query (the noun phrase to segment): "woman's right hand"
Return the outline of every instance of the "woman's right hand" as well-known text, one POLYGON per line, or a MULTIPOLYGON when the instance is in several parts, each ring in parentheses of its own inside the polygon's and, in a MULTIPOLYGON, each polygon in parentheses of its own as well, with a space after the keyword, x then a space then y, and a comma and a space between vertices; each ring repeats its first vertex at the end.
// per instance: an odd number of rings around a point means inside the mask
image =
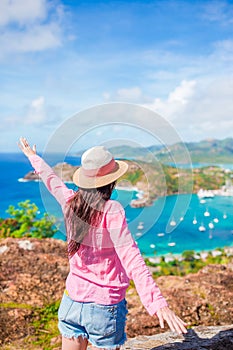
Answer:
POLYGON ((160 324, 161 328, 164 328, 164 321, 166 321, 171 331, 177 332, 179 334, 183 333, 187 333, 187 329, 186 328, 187 324, 182 320, 167 306, 162 308, 157 311, 157 316, 159 319, 160 324))
POLYGON ((18 145, 22 152, 28 157, 32 155, 35 155, 36 153, 36 145, 32 145, 34 146, 31 148, 26 138, 22 137, 21 136, 18 144, 18 145))

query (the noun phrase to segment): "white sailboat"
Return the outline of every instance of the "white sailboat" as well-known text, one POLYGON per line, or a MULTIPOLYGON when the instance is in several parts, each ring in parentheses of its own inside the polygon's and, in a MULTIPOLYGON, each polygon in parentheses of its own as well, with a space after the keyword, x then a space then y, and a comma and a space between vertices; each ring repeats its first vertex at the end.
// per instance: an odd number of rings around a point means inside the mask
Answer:
POLYGON ((143 222, 139 222, 139 225, 138 223, 137 229, 142 230, 144 227, 143 222))
POLYGON ((200 199, 207 198, 213 198, 214 196, 214 195, 213 191, 209 190, 200 189, 197 193, 197 195, 200 199))
POLYGON ((202 225, 204 224, 200 225, 198 229, 200 229, 198 230, 202 232, 206 231, 206 229, 204 225, 202 225))
POLYGON ((210 215, 209 211, 207 209, 204 213, 205 218, 206 217, 209 217, 210 215))
POLYGON ((210 229, 213 229, 214 227, 214 225, 211 221, 208 225, 210 229))
POLYGON ((139 237, 143 234, 141 232, 137 232, 136 235, 138 237, 139 237))
POLYGON ((162 237, 166 234, 162 233, 158 233, 157 235, 158 237, 162 237))
POLYGON ((217 222, 218 224, 219 220, 218 218, 214 218, 213 220, 216 224, 217 222))
POLYGON ((195 216, 192 222, 195 226, 197 224, 197 220, 195 216))
POLYGON ((176 226, 176 222, 173 218, 170 222, 170 226, 176 226))

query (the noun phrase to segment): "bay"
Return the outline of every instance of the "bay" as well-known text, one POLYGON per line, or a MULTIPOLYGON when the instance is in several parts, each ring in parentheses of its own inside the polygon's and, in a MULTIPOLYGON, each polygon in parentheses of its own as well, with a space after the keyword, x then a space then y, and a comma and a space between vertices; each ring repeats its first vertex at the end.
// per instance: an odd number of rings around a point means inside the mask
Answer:
MULTIPOLYGON (((113 199, 119 200, 125 209, 127 219, 129 227, 141 251, 144 256, 164 255, 170 253, 177 254, 181 253, 185 250, 193 250, 198 251, 215 249, 216 247, 233 246, 233 197, 226 197, 216 196, 212 199, 206 199, 205 203, 201 203, 195 194, 191 195, 189 207, 183 212, 182 207, 179 214, 175 219, 171 217, 171 214, 177 199, 177 195, 158 198, 151 207, 139 208, 132 208, 130 205, 131 200, 137 198, 137 192, 130 190, 118 190, 113 192, 113 199), (167 228, 170 224, 174 224, 174 220, 176 225, 171 227, 173 232, 167 232, 167 228), (200 227, 205 228, 200 232, 200 227)), ((18 202, 29 199, 38 206, 41 216, 45 211, 57 217, 59 227, 59 231, 54 237, 65 240, 65 232, 62 214, 59 206, 41 182, 23 182, 17 181, 21 178, 32 168, 28 160, 23 154, 18 153, 16 154, 0 154, 0 164, 1 168, 0 177, 1 185, 0 208, 0 217, 8 217, 6 210, 10 204, 17 205, 18 202)), ((46 159, 52 167, 59 162, 63 161, 60 155, 51 155, 46 159)), ((66 156, 65 161, 73 165, 80 165, 80 158, 66 156)), ((75 184, 67 184, 68 187, 76 189, 75 184)), ((184 200, 185 203, 188 195, 180 195, 184 200)))

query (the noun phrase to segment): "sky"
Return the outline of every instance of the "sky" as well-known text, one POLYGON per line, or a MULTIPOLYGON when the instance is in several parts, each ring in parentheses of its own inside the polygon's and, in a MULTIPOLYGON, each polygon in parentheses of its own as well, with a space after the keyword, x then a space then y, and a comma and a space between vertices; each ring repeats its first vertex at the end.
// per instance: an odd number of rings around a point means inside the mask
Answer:
POLYGON ((0 127, 1 131, 0 152, 18 152, 17 141, 20 136, 26 136, 41 151, 60 127, 71 118, 76 115, 77 147, 81 149, 105 142, 106 136, 113 139, 122 138, 144 146, 156 143, 158 135, 150 135, 150 124, 145 122, 145 128, 138 127, 137 118, 130 125, 126 125, 122 114, 120 123, 113 128, 111 123, 115 121, 111 111, 120 103, 126 104, 136 104, 140 112, 144 108, 152 110, 166 120, 181 140, 186 142, 214 138, 222 139, 233 136, 233 1, 198 0, 104 1, 48 0, 0 0, 0 127), (103 104, 110 107, 108 116, 94 115, 90 133, 84 111, 103 104), (79 128, 79 119, 84 128, 79 128))

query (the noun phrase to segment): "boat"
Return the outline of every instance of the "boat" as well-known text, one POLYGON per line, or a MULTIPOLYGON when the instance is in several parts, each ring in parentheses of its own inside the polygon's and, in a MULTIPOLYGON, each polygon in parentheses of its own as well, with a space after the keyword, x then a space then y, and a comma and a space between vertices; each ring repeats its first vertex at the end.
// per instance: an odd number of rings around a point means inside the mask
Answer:
POLYGON ((217 222, 218 224, 219 220, 218 218, 214 218, 213 220, 216 224, 217 222))
POLYGON ((213 229, 214 227, 214 225, 211 221, 208 225, 210 229, 213 229))
POLYGON ((176 226, 176 222, 173 218, 170 222, 170 226, 176 226))
POLYGON ((150 248, 154 249, 156 247, 155 244, 150 244, 150 248))
POLYGON ((195 226, 197 223, 196 217, 195 216, 192 222, 195 226))
POLYGON ((204 225, 200 225, 198 229, 200 229, 198 230, 202 232, 206 231, 206 229, 204 225))
POLYGON ((200 202, 202 204, 206 203, 206 200, 205 199, 201 199, 200 202))
POLYGON ((225 213, 223 216, 223 219, 226 219, 227 217, 227 215, 225 213))
POLYGON ((184 219, 184 217, 180 217, 180 218, 181 223, 184 219))
POLYGON ((201 189, 197 192, 197 197, 198 195, 199 199, 208 198, 213 198, 215 196, 212 190, 205 190, 201 189))
POLYGON ((209 217, 210 215, 209 211, 207 209, 204 213, 205 218, 206 217, 209 217))
POLYGON ((162 233, 158 233, 157 236, 160 237, 164 236, 166 234, 162 233))
POLYGON ((136 235, 138 237, 142 235, 142 233, 141 232, 137 232, 136 235))
POLYGON ((172 242, 168 243, 168 246, 172 246, 171 247, 176 245, 176 243, 175 242, 172 242))
POLYGON ((137 225, 137 229, 138 229, 140 230, 144 228, 143 222, 139 222, 138 227, 137 225))

